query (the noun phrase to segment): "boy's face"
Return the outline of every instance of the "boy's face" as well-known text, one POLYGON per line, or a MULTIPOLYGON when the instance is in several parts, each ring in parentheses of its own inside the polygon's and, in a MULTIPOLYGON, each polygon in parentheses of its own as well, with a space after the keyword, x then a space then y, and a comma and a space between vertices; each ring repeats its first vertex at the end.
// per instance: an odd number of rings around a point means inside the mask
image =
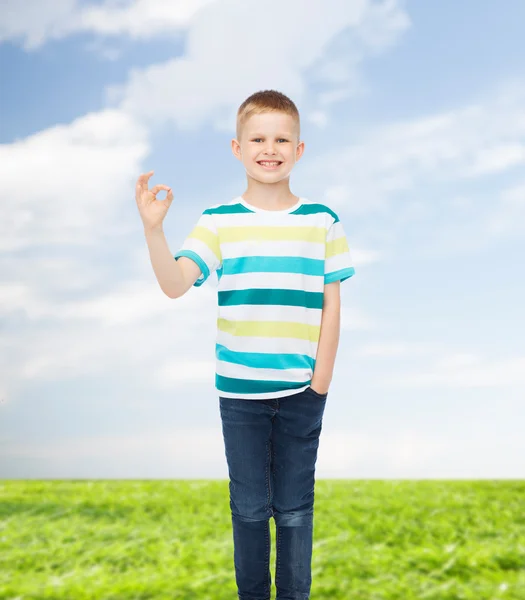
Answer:
POLYGON ((292 116, 281 112, 270 112, 251 116, 245 124, 241 134, 241 140, 232 139, 232 150, 234 154, 243 164, 248 175, 260 181, 273 183, 287 178, 304 151, 304 142, 298 142, 296 122, 292 116), (282 162, 274 169, 268 169, 261 165, 260 161, 278 161, 282 162))

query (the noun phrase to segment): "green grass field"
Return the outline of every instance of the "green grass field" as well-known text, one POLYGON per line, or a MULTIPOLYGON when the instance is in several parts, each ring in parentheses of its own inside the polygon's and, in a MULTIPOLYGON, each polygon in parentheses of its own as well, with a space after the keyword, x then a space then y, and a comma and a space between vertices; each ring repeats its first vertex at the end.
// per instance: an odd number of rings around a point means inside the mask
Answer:
MULTIPOLYGON (((151 480, 103 480, 25 481, 11 480, 0 482, 0 598, 13 600, 62 599, 131 600, 135 599, 236 600, 228 481, 151 480)), ((316 480, 315 501, 312 600, 496 600, 525 600, 525 481, 316 480)), ((275 524, 271 519, 272 551, 272 598, 275 598, 275 524)))

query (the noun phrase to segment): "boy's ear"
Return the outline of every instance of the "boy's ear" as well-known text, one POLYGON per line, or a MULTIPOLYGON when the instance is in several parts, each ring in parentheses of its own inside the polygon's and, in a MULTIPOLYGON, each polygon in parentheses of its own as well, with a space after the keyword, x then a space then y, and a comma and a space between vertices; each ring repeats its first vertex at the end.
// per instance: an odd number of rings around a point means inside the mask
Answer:
POLYGON ((240 160, 242 159, 242 154, 240 145, 238 141, 234 138, 231 143, 233 155, 240 160))

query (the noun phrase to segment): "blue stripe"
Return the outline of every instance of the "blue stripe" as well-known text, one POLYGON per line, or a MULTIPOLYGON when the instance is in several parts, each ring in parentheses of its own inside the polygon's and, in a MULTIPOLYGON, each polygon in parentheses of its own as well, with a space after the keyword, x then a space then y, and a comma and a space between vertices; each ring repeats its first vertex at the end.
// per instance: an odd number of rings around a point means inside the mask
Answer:
MULTIPOLYGON (((331 209, 325 205, 318 203, 304 203, 289 215, 304 215, 328 213, 332 216, 335 222, 339 221, 338 215, 331 209)), ((221 205, 214 208, 210 207, 203 211, 203 214, 230 214, 245 213, 256 214, 255 212, 249 209, 240 203, 233 204, 221 205)))
POLYGON ((219 392, 227 392, 241 394, 254 394, 280 392, 286 390, 295 390, 310 385, 311 380, 301 382, 273 381, 269 381, 250 379, 239 379, 226 377, 216 374, 215 380, 216 382, 216 387, 219 392))
POLYGON ((325 275, 324 282, 326 284, 336 281, 340 280, 342 282, 354 275, 355 271, 354 267, 347 267, 336 271, 334 271, 325 275))
POLYGON ((313 370, 315 366, 315 359, 309 356, 300 354, 274 354, 250 352, 242 352, 232 351, 220 344, 216 344, 216 358, 222 361, 246 366, 254 368, 279 369, 299 369, 304 368, 313 370))
POLYGON ((230 290, 218 292, 218 302, 219 306, 245 305, 263 305, 286 306, 293 306, 317 309, 323 309, 323 292, 307 292, 303 290, 299 290, 258 288, 251 288, 244 290, 230 290))
POLYGON ((193 285, 196 287, 198 287, 202 285, 210 275, 209 269, 207 265, 203 259, 195 252, 187 249, 184 249, 177 252, 174 256, 175 260, 178 260, 179 257, 183 256, 187 257, 191 259, 200 267, 202 274, 198 278, 193 285))
POLYGON ((247 257, 223 259, 223 274, 234 274, 255 272, 301 273, 306 275, 324 276, 324 260, 301 257, 271 256, 249 256, 247 257))

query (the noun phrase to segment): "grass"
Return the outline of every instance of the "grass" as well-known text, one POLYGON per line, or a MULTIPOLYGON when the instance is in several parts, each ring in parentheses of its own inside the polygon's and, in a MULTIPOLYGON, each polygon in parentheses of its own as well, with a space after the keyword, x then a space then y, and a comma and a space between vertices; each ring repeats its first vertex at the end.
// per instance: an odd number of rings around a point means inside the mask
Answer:
MULTIPOLYGON (((236 600, 228 481, 164 480, 88 480, 40 481, 0 480, 0 598, 12 600, 149 600, 236 600)), ((315 491, 314 548, 312 564, 312 600, 525 600, 525 481, 344 480, 317 480, 315 491)), ((275 522, 271 520, 272 551, 271 555, 272 599, 275 595, 275 522)))

